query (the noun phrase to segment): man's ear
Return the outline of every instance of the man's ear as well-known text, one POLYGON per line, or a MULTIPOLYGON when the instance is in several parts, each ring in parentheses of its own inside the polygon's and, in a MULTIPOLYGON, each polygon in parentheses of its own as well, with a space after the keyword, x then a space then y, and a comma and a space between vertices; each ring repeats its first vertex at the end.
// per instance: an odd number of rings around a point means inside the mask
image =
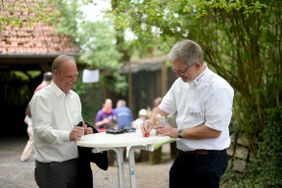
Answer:
POLYGON ((56 70, 53 70, 52 74, 57 76, 59 73, 59 71, 55 69, 56 70))

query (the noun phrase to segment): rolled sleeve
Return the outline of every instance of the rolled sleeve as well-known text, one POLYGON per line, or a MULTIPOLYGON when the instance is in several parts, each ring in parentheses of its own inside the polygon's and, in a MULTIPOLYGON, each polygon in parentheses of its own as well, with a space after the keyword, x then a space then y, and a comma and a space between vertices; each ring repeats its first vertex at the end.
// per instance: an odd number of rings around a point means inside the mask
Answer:
POLYGON ((211 95, 207 101, 207 104, 205 110, 205 114, 206 123, 205 121, 206 126, 210 127, 210 128, 222 131, 227 128, 230 122, 232 114, 232 112, 233 92, 230 92, 228 89, 224 88, 219 88, 213 93, 211 95))
POLYGON ((160 102, 159 108, 163 111, 169 114, 173 114, 176 110, 176 106, 174 93, 173 88, 174 90, 174 84, 163 98, 161 104, 160 102))

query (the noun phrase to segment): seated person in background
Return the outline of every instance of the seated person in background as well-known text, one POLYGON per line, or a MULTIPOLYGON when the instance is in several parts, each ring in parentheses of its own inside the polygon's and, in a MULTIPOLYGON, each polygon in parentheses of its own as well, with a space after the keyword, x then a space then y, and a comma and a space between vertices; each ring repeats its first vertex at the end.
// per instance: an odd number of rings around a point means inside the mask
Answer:
POLYGON ((118 100, 117 105, 117 106, 114 110, 114 115, 116 119, 117 123, 117 129, 129 128, 131 127, 131 123, 133 120, 132 112, 126 105, 126 101, 124 100, 118 100))
POLYGON ((138 114, 138 118, 134 121, 132 123, 132 127, 138 129, 140 129, 144 121, 147 120, 148 117, 146 116, 148 115, 147 110, 143 109, 141 109, 138 114))
MULTIPOLYGON (((148 119, 148 112, 147 110, 143 108, 144 109, 140 109, 138 113, 138 118, 132 122, 132 127, 136 129, 136 131, 141 129, 142 124, 148 119)), ((149 160, 149 155, 148 151, 141 150, 139 151, 135 150, 135 155, 136 161, 145 161, 149 160)))
POLYGON ((96 116, 96 120, 95 125, 98 131, 101 132, 105 132, 107 129, 112 127, 113 125, 113 118, 114 116, 112 106, 112 100, 110 99, 106 99, 103 105, 103 108, 99 110, 96 116))

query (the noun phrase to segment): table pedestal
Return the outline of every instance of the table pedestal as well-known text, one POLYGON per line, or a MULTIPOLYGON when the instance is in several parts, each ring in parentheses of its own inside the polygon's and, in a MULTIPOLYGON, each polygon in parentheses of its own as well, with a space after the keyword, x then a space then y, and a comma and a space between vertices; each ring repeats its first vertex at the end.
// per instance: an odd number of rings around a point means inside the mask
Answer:
POLYGON ((145 146, 134 146, 130 147, 129 152, 129 158, 128 156, 129 163, 129 167, 130 183, 130 187, 132 188, 136 188, 136 178, 135 161, 135 152, 134 154, 135 149, 145 150, 148 151, 152 151, 150 152, 154 151, 154 147, 152 145, 149 145, 145 146))
POLYGON ((118 176, 119 188, 123 188, 125 187, 124 182, 125 182, 124 173, 124 165, 123 152, 124 148, 118 147, 116 148, 94 148, 92 149, 93 153, 97 153, 105 151, 113 150, 116 154, 117 158, 118 176))
POLYGON ((112 150, 116 153, 118 172, 118 180, 119 188, 125 188, 124 163, 124 157, 123 153, 125 148, 129 147, 129 155, 128 159, 129 163, 129 168, 130 188, 136 188, 136 182, 135 159, 135 155, 134 153, 135 149, 145 150, 150 151, 154 151, 154 146, 158 143, 162 143, 170 141, 172 139, 169 137, 161 137, 155 136, 147 137, 143 137, 141 130, 134 133, 126 133, 118 135, 114 135, 103 133, 99 133, 87 135, 83 136, 77 143, 78 146, 92 148, 92 152, 97 153, 105 151, 112 150))

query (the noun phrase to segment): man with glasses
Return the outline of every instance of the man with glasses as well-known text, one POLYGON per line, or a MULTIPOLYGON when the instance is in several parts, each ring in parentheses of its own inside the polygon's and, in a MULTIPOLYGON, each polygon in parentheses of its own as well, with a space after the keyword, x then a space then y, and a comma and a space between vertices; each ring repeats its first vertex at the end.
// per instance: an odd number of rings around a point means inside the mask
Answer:
POLYGON ((177 128, 170 126, 161 126, 155 127, 158 135, 165 135, 173 138, 177 138, 177 145, 178 153, 170 170, 169 175, 170 178, 169 183, 170 188, 186 187, 219 188, 220 179, 226 169, 228 161, 226 150, 230 145, 229 126, 232 114, 232 108, 234 91, 228 82, 208 68, 204 61, 202 48, 195 42, 191 40, 183 40, 174 45, 169 54, 169 58, 172 63, 172 69, 179 77, 174 83, 165 96, 150 120, 142 126, 143 132, 148 132, 155 126, 151 123, 158 113, 164 116, 171 114, 177 113, 176 121, 177 123, 177 128))

